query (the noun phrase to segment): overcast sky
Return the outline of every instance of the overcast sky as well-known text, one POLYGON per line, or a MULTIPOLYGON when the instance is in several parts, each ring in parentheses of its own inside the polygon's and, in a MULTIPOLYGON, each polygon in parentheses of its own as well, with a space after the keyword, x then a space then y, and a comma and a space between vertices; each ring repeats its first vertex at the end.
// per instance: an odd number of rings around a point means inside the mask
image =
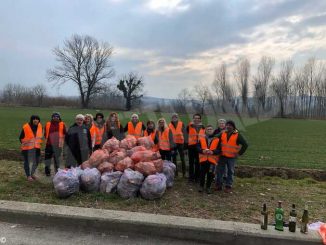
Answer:
POLYGON ((90 35, 101 41, 106 41, 115 48, 111 59, 117 76, 110 81, 114 82, 123 74, 129 71, 136 71, 144 77, 146 94, 150 96, 170 98, 175 98, 182 88, 191 87, 200 82, 210 84, 213 78, 215 67, 223 61, 232 66, 240 57, 245 56, 250 59, 254 74, 256 65, 262 55, 274 56, 277 62, 291 57, 298 66, 313 56, 319 59, 326 59, 326 0, 214 0, 78 0, 1 0, 0 15, 0 88, 9 83, 19 83, 29 86, 42 83, 47 85, 52 94, 77 95, 77 89, 70 85, 66 85, 60 89, 51 88, 46 77, 46 70, 55 66, 55 58, 51 50, 57 46, 62 46, 63 41, 75 34, 85 34, 90 35))

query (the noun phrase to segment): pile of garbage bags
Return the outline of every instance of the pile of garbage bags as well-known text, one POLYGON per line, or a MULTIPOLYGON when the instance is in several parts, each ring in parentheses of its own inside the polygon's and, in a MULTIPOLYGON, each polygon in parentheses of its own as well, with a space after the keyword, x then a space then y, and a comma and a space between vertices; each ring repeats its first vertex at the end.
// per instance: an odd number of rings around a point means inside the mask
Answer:
POLYGON ((142 137, 137 140, 134 136, 129 136, 121 142, 113 137, 105 143, 102 149, 96 151, 90 156, 89 160, 83 163, 80 168, 74 168, 63 170, 61 168, 53 178, 54 189, 59 198, 66 198, 76 193, 80 190, 87 192, 100 192, 109 194, 116 193, 123 198, 133 198, 139 195, 145 199, 150 200, 161 198, 165 192, 167 188, 173 187, 176 167, 175 164, 169 161, 163 161, 160 156, 159 152, 151 150, 153 144, 151 144, 151 137, 142 137))

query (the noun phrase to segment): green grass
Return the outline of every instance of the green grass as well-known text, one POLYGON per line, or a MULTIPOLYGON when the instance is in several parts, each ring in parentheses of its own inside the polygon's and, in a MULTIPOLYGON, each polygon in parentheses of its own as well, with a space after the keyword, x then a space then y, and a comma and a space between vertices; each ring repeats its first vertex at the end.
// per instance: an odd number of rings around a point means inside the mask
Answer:
POLYGON ((232 194, 216 193, 209 195, 197 192, 197 186, 187 183, 187 181, 181 178, 177 178, 174 187, 168 190, 160 200, 148 201, 138 198, 127 200, 120 198, 117 194, 89 193, 85 193, 81 192, 66 199, 61 199, 56 197, 51 179, 43 175, 43 165, 40 166, 39 180, 31 183, 26 181, 23 171, 22 163, 6 161, 0 161, 0 200, 11 200, 73 206, 94 208, 132 211, 201 218, 226 220, 259 223, 262 203, 266 203, 269 211, 269 223, 273 223, 273 211, 277 204, 278 200, 282 200, 285 213, 285 220, 288 220, 288 214, 292 203, 295 203, 300 217, 305 203, 308 202, 309 206, 310 223, 318 220, 326 222, 326 205, 325 201, 326 191, 326 182, 319 182, 309 178, 300 180, 286 180, 276 177, 252 178, 235 178, 234 192, 232 194))
MULTIPOLYGON (((244 118, 241 120, 234 115, 214 115, 203 118, 204 125, 211 124, 216 125, 217 118, 225 117, 235 120, 238 127, 243 133, 247 139, 250 145, 244 156, 239 159, 239 164, 258 166, 269 166, 299 168, 310 168, 326 170, 326 140, 326 121, 318 120, 269 119, 258 122, 256 119, 244 118)), ((74 120, 74 116, 78 113, 91 113, 95 116, 96 110, 90 110, 59 108, 6 107, 0 107, 0 150, 16 149, 19 152, 19 143, 18 138, 23 124, 28 121, 31 114, 38 114, 41 118, 43 124, 50 119, 52 112, 59 111, 67 125, 71 125, 74 120)), ((169 121, 171 114, 163 113, 144 112, 139 114, 142 121, 150 119, 157 121, 159 117, 164 117, 169 121)), ((132 112, 121 112, 119 114, 120 119, 124 125, 131 116, 132 112)), ((181 119, 187 123, 192 115, 181 115, 181 119)), ((107 117, 111 111, 104 110, 103 112, 107 117)))

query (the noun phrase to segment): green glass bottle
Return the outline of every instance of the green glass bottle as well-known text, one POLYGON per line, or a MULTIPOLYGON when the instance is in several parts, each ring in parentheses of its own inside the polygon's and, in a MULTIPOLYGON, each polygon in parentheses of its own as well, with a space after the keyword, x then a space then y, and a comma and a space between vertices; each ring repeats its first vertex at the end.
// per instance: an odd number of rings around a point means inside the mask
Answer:
POLYGON ((290 211, 289 220, 289 231, 291 232, 295 232, 296 230, 296 226, 297 214, 295 208, 295 204, 292 204, 292 210, 290 211))
POLYGON ((284 229, 283 224, 284 226, 283 222, 284 223, 283 219, 284 215, 284 212, 282 208, 282 202, 280 201, 278 202, 278 206, 275 210, 275 229, 281 231, 285 230, 284 229))
POLYGON ((308 221, 309 223, 308 208, 306 204, 305 207, 301 221, 301 230, 300 228, 301 233, 303 233, 307 234, 308 232, 308 221))
POLYGON ((261 213, 261 229, 266 230, 267 230, 268 224, 268 214, 266 205, 264 202, 263 207, 261 213))

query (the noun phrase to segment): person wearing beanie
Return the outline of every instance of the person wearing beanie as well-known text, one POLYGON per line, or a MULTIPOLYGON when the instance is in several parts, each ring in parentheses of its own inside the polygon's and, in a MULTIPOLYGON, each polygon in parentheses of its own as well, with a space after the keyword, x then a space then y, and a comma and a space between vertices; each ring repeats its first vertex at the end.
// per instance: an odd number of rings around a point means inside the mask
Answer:
POLYGON ((78 114, 75 118, 75 122, 68 130, 65 136, 65 142, 66 146, 65 149, 67 158, 66 161, 66 166, 67 168, 79 166, 80 165, 87 160, 92 152, 92 143, 91 138, 90 131, 84 123, 85 118, 82 114, 78 114))
POLYGON ((200 139, 200 138, 205 137, 205 128, 202 124, 201 117, 201 115, 197 113, 193 115, 193 121, 189 123, 189 124, 186 129, 187 130, 188 138, 188 142, 187 149, 188 147, 189 168, 189 182, 198 182, 200 177, 200 173, 199 156, 197 148, 197 145, 200 139))
POLYGON ((169 128, 171 129, 176 147, 172 156, 172 160, 176 165, 176 176, 178 176, 178 174, 177 153, 179 153, 180 158, 181 162, 182 172, 183 177, 185 177, 186 173, 184 147, 188 142, 188 140, 186 130, 184 123, 180 120, 179 121, 179 117, 177 113, 173 113, 171 119, 171 123, 170 121, 169 128))
POLYGON ((106 133, 104 135, 102 142, 103 145, 107 140, 112 138, 113 137, 114 137, 120 141, 124 139, 124 128, 120 122, 119 118, 118 113, 114 112, 112 112, 107 119, 105 125, 106 129, 106 133))
POLYGON ((21 145, 22 154, 24 159, 24 168, 26 176, 28 181, 36 180, 35 172, 38 166, 40 159, 40 153, 43 135, 43 131, 42 126, 40 122, 40 117, 36 115, 31 115, 29 123, 24 124, 19 138, 21 145), (32 163, 32 166, 29 165, 32 163))
POLYGON ((57 172, 60 167, 61 158, 65 135, 66 133, 66 128, 64 122, 62 122, 60 114, 61 113, 55 112, 51 115, 51 121, 47 122, 45 126, 44 135, 46 141, 45 154, 45 175, 47 176, 51 176, 51 161, 53 157, 54 165, 54 169, 55 173, 57 172))
POLYGON ((98 149, 101 149, 102 145, 103 137, 106 132, 105 122, 103 113, 97 113, 94 120, 93 124, 90 129, 91 136, 92 140, 92 144, 93 150, 94 151, 98 149))
POLYGON ((225 187, 224 192, 228 193, 232 192, 232 186, 233 182, 234 172, 236 161, 238 157, 244 154, 248 147, 248 143, 245 139, 236 128, 235 124, 232 120, 226 121, 226 130, 221 132, 217 137, 219 138, 220 142, 220 158, 217 166, 216 185, 218 191, 221 191, 223 188, 224 183, 225 187), (227 166, 227 174, 226 179, 227 180, 223 181, 223 176, 225 172, 227 166))
POLYGON ((132 135, 136 137, 137 139, 143 136, 143 132, 146 130, 146 126, 140 121, 139 122, 139 117, 137 114, 133 114, 131 117, 131 121, 128 122, 124 129, 125 133, 126 131, 128 135, 132 135))

